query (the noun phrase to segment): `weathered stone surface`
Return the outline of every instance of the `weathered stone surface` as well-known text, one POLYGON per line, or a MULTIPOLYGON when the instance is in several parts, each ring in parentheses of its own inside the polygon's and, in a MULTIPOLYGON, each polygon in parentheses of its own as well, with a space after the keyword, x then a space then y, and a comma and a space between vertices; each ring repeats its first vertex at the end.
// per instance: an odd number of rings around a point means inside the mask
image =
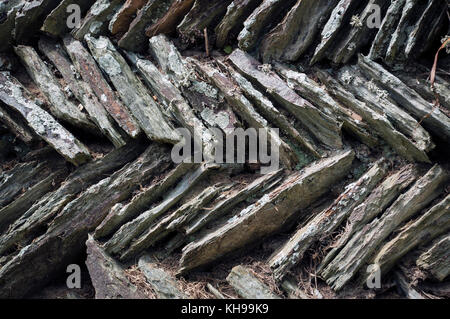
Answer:
POLYGON ((75 39, 82 41, 87 34, 94 36, 98 36, 106 33, 108 29, 108 23, 116 12, 120 9, 123 3, 123 0, 97 0, 92 6, 89 10, 78 28, 76 28, 71 32, 75 39))
POLYGON ((373 5, 377 6, 382 10, 379 12, 383 17, 389 4, 391 2, 387 0, 370 0, 359 14, 355 14, 350 21, 351 27, 346 35, 340 35, 340 39, 335 44, 332 51, 331 49, 328 53, 328 57, 336 64, 345 64, 365 45, 371 41, 375 35, 377 29, 373 27, 374 12, 373 5), (373 21, 369 21, 370 18, 373 21))
POLYGON ((271 291, 269 287, 256 278, 249 270, 242 266, 235 266, 231 271, 227 278, 227 280, 231 286, 235 289, 239 296, 245 299, 279 299, 281 298, 271 291))
POLYGON ((33 1, 24 1, 23 7, 21 7, 19 12, 17 12, 15 20, 14 36, 16 43, 24 43, 28 41, 40 28, 46 16, 59 4, 60 0, 35 0, 33 1))
POLYGON ((197 165, 188 163, 181 163, 176 168, 171 171, 161 180, 153 184, 143 191, 138 194, 128 203, 124 204, 120 203, 115 205, 99 226, 97 228, 95 234, 95 238, 101 238, 112 234, 120 228, 124 224, 135 218, 140 213, 144 211, 159 198, 163 196, 170 188, 186 174, 187 174, 190 169, 194 169, 197 165))
POLYGON ((262 115, 277 127, 279 127, 281 131, 289 136, 292 142, 308 153, 312 154, 316 158, 321 158, 320 151, 317 146, 310 142, 310 139, 305 132, 300 133, 291 123, 288 118, 279 111, 274 105, 271 100, 254 87, 250 81, 249 81, 243 76, 232 68, 221 63, 222 66, 226 67, 231 76, 239 86, 245 96, 249 99, 262 115))
POLYGON ((290 170, 294 169, 297 163, 296 157, 290 146, 281 139, 278 134, 274 133, 270 128, 270 126, 266 119, 259 114, 255 109, 252 104, 244 95, 237 84, 224 74, 215 68, 207 64, 201 63, 200 61, 192 59, 193 64, 197 67, 197 70, 215 86, 221 91, 229 105, 233 108, 234 112, 240 116, 247 123, 249 127, 257 129, 260 133, 263 129, 268 137, 268 141, 277 147, 271 150, 275 153, 275 149, 279 150, 278 154, 281 161, 286 168, 290 170))
POLYGON ((207 188, 201 193, 172 213, 168 215, 152 225, 137 241, 132 247, 131 251, 142 245, 150 247, 151 246, 165 238, 166 236, 182 227, 193 218, 197 216, 206 204, 207 205, 216 197, 218 193, 224 190, 224 188, 219 186, 212 186, 207 188))
POLYGON ((63 48, 56 42, 47 39, 41 38, 39 42, 39 48, 57 68, 71 91, 86 110, 89 115, 91 120, 95 123, 104 135, 117 147, 123 146, 126 142, 115 126, 113 121, 96 96, 89 84, 79 79, 79 75, 74 73, 72 64, 70 60, 67 56, 63 48))
POLYGON ((215 138, 203 123, 196 115, 191 107, 182 95, 178 88, 173 85, 167 77, 167 76, 161 73, 155 65, 148 60, 142 59, 133 54, 129 53, 127 55, 136 67, 151 90, 165 106, 175 117, 181 125, 189 130, 193 137, 202 142, 203 155, 208 159, 212 159, 214 155, 214 143, 218 143, 215 138))
POLYGON ((7 110, 0 104, 0 122, 4 124, 9 130, 25 143, 31 143, 39 139, 30 129, 24 122, 24 121, 19 118, 9 114, 7 110))
POLYGON ((16 53, 19 57, 24 65, 28 73, 35 83, 46 97, 50 103, 49 108, 52 114, 58 119, 69 123, 75 126, 94 132, 98 132, 98 128, 89 120, 88 116, 84 113, 72 102, 68 98, 65 94, 60 84, 50 70, 32 47, 24 46, 18 46, 14 48, 16 53))
POLYGON ((235 0, 227 7, 227 11, 221 22, 217 26, 215 30, 216 38, 216 46, 220 48, 224 47, 228 41, 232 40, 232 37, 236 36, 238 32, 242 30, 244 22, 253 11, 261 4, 262 0, 235 0))
POLYGON ((430 273, 433 277, 439 281, 442 281, 446 279, 450 273, 450 235, 446 234, 437 239, 430 245, 429 249, 422 254, 418 259, 416 263, 420 268, 430 273))
POLYGON ((194 0, 181 0, 177 1, 171 1, 171 5, 168 9, 164 16, 155 23, 149 26, 146 30, 146 35, 150 38, 159 34, 175 34, 176 28, 191 9, 194 3, 194 0))
POLYGON ((90 160, 91 156, 87 148, 67 130, 62 126, 48 113, 42 109, 26 96, 26 89, 14 78, 7 72, 0 72, 0 100, 13 109, 21 114, 31 129, 51 146, 67 160, 77 166, 90 160))
POLYGON ((145 255, 140 258, 138 264, 139 268, 143 273, 146 278, 148 283, 152 286, 159 299, 188 299, 188 296, 178 288, 176 280, 170 275, 162 269, 157 267, 154 263, 151 257, 145 255))
POLYGON ((284 16, 283 13, 290 9, 295 4, 296 0, 263 0, 262 2, 245 21, 243 30, 240 33, 238 37, 239 44, 239 48, 247 52, 252 51, 257 45, 265 31, 269 30, 273 24, 276 24, 277 19, 280 20, 284 16))
POLYGON ((344 232, 339 237, 336 242, 332 245, 333 248, 322 261, 319 267, 320 270, 324 268, 329 262, 333 260, 336 255, 354 234, 358 232, 366 225, 372 221, 375 217, 379 215, 408 187, 419 177, 417 168, 412 165, 406 165, 401 168, 389 176, 372 191, 365 201, 355 208, 348 217, 344 232))
POLYGON ((326 85, 328 92, 344 105, 361 116, 386 142, 393 149, 400 155, 411 161, 430 162, 430 161, 426 153, 422 150, 418 149, 416 145, 404 135, 396 130, 386 116, 373 110, 364 102, 359 100, 342 85, 332 78, 332 77, 329 73, 321 71, 316 72, 322 83, 326 85))
POLYGON ((405 193, 398 198, 384 213, 381 217, 374 220, 359 232, 355 234, 334 259, 321 273, 328 284, 336 290, 340 290, 357 272, 360 268, 376 251, 385 239, 400 225, 429 204, 432 201, 441 193, 443 185, 448 181, 448 173, 438 165, 435 165, 427 174, 420 179, 405 193))
POLYGON ((334 230, 340 226, 352 212, 355 207, 364 201, 369 194, 384 177, 387 173, 387 163, 386 159, 382 159, 374 164, 372 168, 357 181, 348 185, 343 193, 327 208, 298 230, 289 240, 285 245, 278 250, 270 260, 269 264, 274 270, 274 275, 277 280, 281 280, 288 271, 302 260, 305 252, 317 241, 330 236, 334 230))
POLYGON ((443 30, 443 26, 448 17, 444 8, 446 4, 448 7, 448 2, 444 0, 430 0, 424 10, 415 24, 414 23, 410 34, 406 42, 405 49, 405 55, 408 60, 417 59, 425 52, 433 47, 433 42, 438 39, 443 30))
POLYGON ((347 173, 354 158, 354 152, 347 151, 310 165, 300 172, 295 173, 288 177, 283 183, 270 193, 263 196, 259 201, 240 212, 237 216, 230 219, 225 225, 195 242, 190 243, 183 250, 183 255, 180 262, 180 272, 185 273, 195 268, 206 265, 235 250, 243 248, 254 242, 272 234, 284 226, 291 217, 312 203, 328 190, 329 185, 338 180, 347 173))
POLYGON ((125 260, 129 259, 148 247, 147 237, 146 234, 148 229, 158 217, 165 213, 172 207, 198 182, 209 174, 212 169, 217 169, 218 165, 213 165, 203 164, 196 170, 186 175, 182 179, 173 190, 169 192, 162 202, 149 210, 145 211, 136 218, 122 226, 105 244, 105 248, 107 252, 115 255, 119 254, 121 260, 125 260))
MULTIPOLYGON (((49 14, 47 16, 41 28, 41 31, 55 37, 60 36, 69 31, 69 27, 67 25, 67 20, 72 12, 70 10, 68 13, 68 8, 71 4, 75 4, 72 0, 64 0, 62 1, 58 1, 59 3, 57 7, 49 14)), ((95 0, 82 0, 75 2, 79 7, 82 17, 90 7, 94 4, 95 0)))
POLYGON ((315 39, 317 34, 320 30, 321 22, 328 18, 331 12, 337 4, 337 0, 301 0, 296 3, 280 23, 264 37, 260 50, 260 54, 264 62, 268 63, 273 60, 294 61, 298 60, 302 55, 312 44, 315 39), (315 23, 310 22, 315 21, 315 23))
POLYGON ((420 245, 423 245, 450 229, 450 195, 447 195, 443 200, 434 206, 412 223, 405 226, 405 229, 399 233, 396 237, 383 246, 374 259, 374 263, 378 265, 382 273, 382 275, 387 273, 395 264, 398 260, 411 250, 420 245))
POLYGON ((158 105, 150 95, 144 85, 127 64, 125 60, 116 49, 109 39, 105 37, 101 37, 97 39, 86 35, 85 39, 94 57, 102 69, 109 77, 124 102, 132 113, 142 129, 151 140, 176 144, 181 141, 181 136, 177 133, 168 120, 165 118, 158 105))
POLYGON ((142 294, 135 285, 133 285, 125 275, 123 267, 117 263, 114 259, 107 255, 99 244, 90 236, 86 243, 87 249, 87 257, 86 264, 88 269, 92 284, 94 286, 96 299, 146 299, 145 295, 142 294))
POLYGON ((321 40, 320 44, 316 48, 314 54, 311 60, 310 64, 314 64, 322 60, 326 55, 328 51, 332 46, 338 39, 341 33, 340 33, 343 27, 346 23, 350 23, 350 16, 354 11, 356 7, 360 4, 360 0, 340 0, 340 2, 336 5, 331 14, 329 19, 325 25, 321 33, 321 40))
POLYGON ((25 4, 26 2, 22 0, 13 0, 11 1, 5 1, 1 3, 0 9, 0 13, 4 17, 1 21, 0 26, 0 39, 3 39, 0 43, 0 52, 7 51, 12 48, 14 34, 13 33, 15 25, 15 21, 16 15, 21 9, 25 4))
POLYGON ((232 63, 244 76, 257 83, 261 88, 265 90, 279 103, 298 119, 307 130, 319 141, 330 148, 339 149, 343 146, 340 134, 340 126, 332 114, 327 114, 319 110, 310 103, 295 93, 280 77, 270 70, 264 71, 260 63, 252 57, 241 50, 237 49, 228 57, 232 63))
MULTIPOLYGON (((430 80, 429 82, 428 73, 420 77, 419 75, 412 76, 402 71, 397 71, 399 72, 395 72, 395 76, 399 78, 407 87, 411 88, 418 93, 428 102, 433 104, 436 99, 436 95, 439 100, 439 102, 445 109, 450 110, 450 83, 445 79, 439 76, 436 76, 434 84, 434 88, 432 92, 430 80)), ((427 72, 428 70, 418 65, 415 65, 418 67, 417 72, 423 71, 427 72)), ((431 133, 433 131, 430 129, 431 133)))
POLYGON ((13 201, 21 192, 22 188, 28 188, 32 186, 46 173, 48 173, 45 163, 28 162, 30 163, 26 163, 18 164, 11 169, 0 174, 0 207, 7 205, 13 201))
POLYGON ((369 55, 369 59, 375 60, 379 58, 383 58, 386 54, 387 48, 392 37, 392 31, 397 24, 401 16, 406 0, 398 0, 391 3, 383 20, 380 28, 372 44, 369 55))
POLYGON ((190 104, 195 113, 199 115, 208 127, 219 127, 227 136, 233 133, 235 128, 239 127, 240 125, 232 109, 225 103, 219 93, 218 89, 202 80, 193 72, 194 66, 183 58, 172 42, 165 35, 161 35, 150 38, 150 51, 153 55, 164 73, 167 74, 172 83, 179 89, 190 104))
POLYGON ((338 72, 336 76, 343 86, 349 86, 348 90, 354 94, 358 99, 364 102, 374 111, 385 116, 399 132, 406 136, 418 150, 426 157, 426 153, 430 151, 435 147, 428 132, 410 115, 395 103, 390 97, 388 93, 378 86, 372 77, 365 77, 358 68, 345 66, 338 72))
POLYGON ((426 101, 416 92, 405 84, 399 79, 378 64, 361 55, 359 57, 358 64, 363 72, 372 78, 381 86, 391 94, 393 100, 394 100, 403 108, 416 118, 426 128, 432 132, 437 136, 443 136, 444 139, 450 139, 450 118, 438 108, 435 108, 433 104, 426 101))
POLYGON ((31 242, 38 230, 44 227, 70 202, 76 198, 80 193, 92 185, 100 181, 125 165, 134 160, 145 149, 141 142, 132 142, 121 148, 113 151, 104 157, 96 161, 90 162, 71 173, 60 188, 46 195, 27 210, 23 214, 0 238, 0 255, 17 245, 24 246, 31 242))
POLYGON ((430 48, 430 43, 436 38, 437 34, 442 27, 443 20, 447 18, 445 12, 442 8, 447 4, 442 0, 419 1, 411 0, 405 0, 401 15, 396 24, 389 31, 389 41, 384 58, 385 63, 392 65, 405 62, 408 58, 415 58, 430 48))
MULTIPOLYGON (((151 0, 138 12, 135 18, 130 25, 128 30, 118 42, 119 47, 128 50, 138 52, 145 51, 148 47, 148 38, 145 33, 146 28, 156 23, 166 15, 170 15, 169 9, 172 3, 174 5, 180 1, 168 0, 151 0)), ((193 0, 188 1, 184 0, 181 5, 183 5, 189 1, 193 2, 193 0)))
POLYGON ((89 84, 100 102, 103 106, 115 120, 122 129, 130 136, 135 138, 140 134, 141 130, 130 111, 122 103, 103 76, 101 71, 93 58, 82 44, 82 43, 68 36, 64 38, 64 45, 66 50, 70 56, 76 70, 87 84, 89 84))
POLYGON ((188 235, 192 235, 201 229, 210 222, 221 217, 228 213, 234 208, 245 200, 261 193, 262 191, 267 190, 268 185, 272 186, 274 183, 275 185, 280 181, 282 174, 282 170, 279 171, 263 175, 250 184, 239 191, 228 194, 222 195, 218 198, 217 203, 212 209, 205 212, 190 222, 182 231, 188 235))
POLYGON ((85 248, 84 244, 88 237, 88 233, 94 230, 106 215, 113 205, 129 197, 139 184, 155 176, 163 163, 167 163, 171 160, 166 148, 153 144, 136 160, 115 173, 111 176, 90 187, 78 197, 66 205, 58 215, 49 225, 45 233, 38 237, 26 246, 0 269, 0 297, 5 298, 18 298, 48 283, 52 275, 62 270, 77 259, 85 248), (30 263, 36 267, 29 268, 30 263))
MULTIPOLYGON (((67 175, 67 169, 63 168, 56 171, 41 177, 43 178, 35 184, 30 186, 27 190, 11 203, 0 209, 0 231, 6 233, 4 230, 23 214, 37 201, 41 199, 44 195, 50 191, 64 179, 67 175)), ((4 195, 3 189, 0 194, 4 195)))
POLYGON ((132 21, 135 14, 145 5, 148 0, 126 0, 126 1, 120 9, 120 10, 115 13, 109 24, 109 29, 112 35, 123 33, 127 31, 132 21))
POLYGON ((199 38, 203 38, 203 30, 206 28, 214 28, 226 12, 228 6, 232 0, 195 0, 195 1, 191 9, 186 15, 177 28, 178 32, 185 41, 193 42, 199 38))
POLYGON ((299 94, 307 99, 325 113, 331 113, 336 117, 338 121, 343 123, 343 129, 359 139, 363 143, 371 147, 375 147, 378 143, 377 139, 373 134, 369 126, 362 119, 359 115, 346 108, 331 97, 324 88, 305 74, 297 72, 293 70, 285 65, 279 63, 275 63, 275 69, 287 82, 288 86, 296 90, 299 94))

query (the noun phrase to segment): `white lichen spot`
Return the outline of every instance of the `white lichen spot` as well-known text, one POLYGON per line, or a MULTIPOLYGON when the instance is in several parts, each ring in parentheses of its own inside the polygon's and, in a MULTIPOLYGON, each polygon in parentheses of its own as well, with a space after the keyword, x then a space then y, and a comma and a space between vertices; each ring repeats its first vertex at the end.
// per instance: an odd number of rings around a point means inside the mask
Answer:
POLYGON ((361 28, 363 27, 363 23, 359 16, 357 15, 353 15, 355 16, 352 16, 350 23, 351 26, 357 28, 361 28))
POLYGON ((120 64, 117 62, 111 54, 107 53, 108 54, 101 55, 99 58, 99 63, 109 76, 114 76, 119 74, 122 72, 120 64))

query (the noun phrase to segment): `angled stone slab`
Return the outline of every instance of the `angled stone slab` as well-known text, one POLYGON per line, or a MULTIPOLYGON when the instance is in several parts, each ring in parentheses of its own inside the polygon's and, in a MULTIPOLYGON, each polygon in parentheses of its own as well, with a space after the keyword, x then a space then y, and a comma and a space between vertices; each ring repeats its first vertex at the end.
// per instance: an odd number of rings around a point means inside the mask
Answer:
POLYGON ((174 278, 164 270, 160 268, 155 265, 153 259, 147 255, 145 255, 139 259, 138 266, 146 278, 147 281, 151 286, 157 295, 158 299, 188 299, 189 297, 183 292, 179 288, 176 279, 174 278))
MULTIPOLYGON (((252 128, 258 129, 259 132, 264 131, 268 137, 268 141, 277 147, 279 156, 281 161, 287 169, 292 170, 296 167, 297 161, 295 154, 288 144, 281 139, 278 134, 275 134, 270 128, 268 121, 256 111, 253 105, 245 96, 236 83, 235 83, 228 77, 217 69, 209 65, 194 59, 191 59, 192 63, 196 66, 198 71, 216 87, 221 91, 229 105, 233 108, 234 112, 237 114, 252 128)), ((271 150, 275 153, 275 148, 271 150)))
POLYGON ((141 80, 137 77, 117 50, 108 38, 102 37, 96 39, 87 35, 85 39, 94 57, 102 69, 109 77, 124 102, 132 113, 142 129, 151 140, 175 144, 181 141, 181 137, 175 130, 168 120, 164 116, 159 107, 147 90, 141 80))
POLYGON ((109 24, 109 30, 113 36, 114 35, 124 33, 127 31, 136 13, 146 4, 147 0, 126 0, 122 7, 115 14, 112 18, 109 24))
POLYGON ((449 264, 450 256, 450 235, 446 234, 436 239, 430 246, 418 259, 416 263, 420 268, 428 272, 431 276, 439 281, 443 281, 447 278, 450 273, 450 268, 449 264))
POLYGON ((146 34, 146 28, 155 24, 166 15, 171 15, 169 9, 173 3, 174 7, 178 2, 182 6, 189 2, 193 3, 193 0, 184 0, 181 2, 173 0, 151 0, 153 1, 148 1, 142 9, 138 11, 137 15, 131 23, 128 30, 121 38, 118 42, 118 46, 123 49, 135 52, 144 52, 148 47, 148 36, 146 34))
POLYGON ((379 249, 382 243, 396 228, 409 219, 435 199, 442 192, 442 188, 448 180, 448 174, 440 165, 435 165, 405 193, 398 198, 383 214, 381 217, 374 220, 359 232, 354 235, 334 259, 321 273, 323 277, 327 282, 336 291, 340 290, 353 278, 364 263, 370 262, 369 258, 379 249))
POLYGON ((419 122, 395 102, 390 96, 387 91, 383 90, 372 77, 366 77, 357 67, 349 66, 345 66, 339 70, 336 76, 343 86, 348 86, 348 91, 352 92, 358 99, 364 102, 374 111, 385 116, 397 130, 410 139, 412 143, 419 150, 424 153, 430 152, 435 146, 429 133, 421 126, 419 122))
POLYGON ((330 236, 334 230, 340 226, 352 212, 355 207, 361 203, 384 177, 387 173, 387 163, 386 159, 382 159, 375 163, 372 168, 357 181, 347 186, 345 191, 327 208, 302 227, 290 238, 288 242, 275 253, 269 260, 269 264, 274 271, 274 275, 277 280, 281 280, 287 272, 301 261, 306 251, 316 242, 322 238, 330 236))
POLYGON ((29 144, 39 140, 35 133, 27 126, 23 120, 7 111, 1 104, 0 106, 0 122, 4 124, 7 128, 10 131, 14 134, 25 143, 29 144))
POLYGON ((170 6, 162 17, 147 28, 145 34, 150 38, 159 34, 175 34, 177 26, 180 24, 191 9, 194 3, 194 0, 181 0, 177 1, 171 0, 171 5, 170 6))
MULTIPOLYGON (((406 228, 394 238, 383 246, 375 257, 374 260, 374 264, 378 265, 382 275, 386 274, 395 264, 398 260, 410 251, 420 245, 423 245, 444 233, 450 229, 450 195, 447 195, 443 200, 431 208, 411 224, 404 227, 406 228)), ((370 273, 365 276, 370 277, 370 273)))
POLYGON ((264 71, 263 66, 256 60, 242 50, 236 49, 228 58, 231 63, 246 77, 257 84, 261 88, 265 90, 279 103, 298 119, 307 130, 319 141, 330 148, 339 149, 343 147, 342 141, 340 136, 341 130, 340 124, 335 119, 332 114, 327 114, 319 110, 310 103, 298 95, 276 74, 270 70, 264 71))
POLYGON ((185 246, 180 263, 180 273, 186 273, 196 268, 207 265, 232 252, 245 247, 274 233, 284 226, 287 221, 300 211, 312 203, 329 190, 329 186, 346 175, 354 158, 354 151, 343 151, 334 156, 314 163, 302 170, 287 177, 285 181, 271 192, 265 195, 254 204, 248 207, 229 220, 222 226, 204 237, 185 246))
POLYGON ((83 164, 91 159, 91 156, 88 149, 66 129, 60 124, 48 113, 42 109, 26 96, 26 89, 14 78, 7 72, 0 72, 0 100, 7 105, 22 115, 29 126, 39 136, 44 140, 67 160, 76 166, 83 164))
POLYGON ((25 1, 24 5, 16 15, 15 21, 14 36, 16 43, 24 43, 28 41, 40 28, 45 18, 51 11, 57 7, 61 0, 36 0, 34 1, 25 1))
POLYGON ((275 62, 275 69, 287 82, 289 86, 298 92, 321 110, 329 114, 333 114, 337 119, 339 121, 343 123, 343 129, 359 139, 363 143, 373 148, 380 143, 370 130, 370 127, 362 119, 360 115, 346 108, 340 103, 333 99, 324 88, 305 74, 296 71, 283 64, 275 62))
POLYGON ((145 233, 157 218, 161 216, 177 203, 195 184, 209 174, 212 169, 217 169, 218 165, 203 164, 193 172, 185 175, 173 190, 169 192, 162 202, 149 210, 145 211, 136 218, 125 224, 106 242, 105 247, 106 251, 111 254, 119 254, 121 260, 126 260, 146 248, 145 233), (137 238, 141 239, 138 241, 132 241, 137 238), (143 238, 139 237, 144 234, 143 238))
POLYGON ((9 51, 13 45, 14 35, 13 33, 15 25, 15 21, 16 15, 27 2, 23 0, 13 0, 5 2, 7 1, 2 2, 2 5, 0 9, 0 12, 4 18, 0 24, 0 39, 2 39, 0 46, 0 52, 9 51))
POLYGON ((22 216, 9 227, 8 231, 1 235, 0 240, 0 254, 4 253, 16 246, 25 246, 33 240, 37 231, 44 228, 66 205, 77 197, 84 190, 103 179, 130 162, 135 160, 144 149, 144 145, 140 142, 129 142, 127 145, 119 149, 115 149, 104 157, 96 161, 91 162, 78 168, 68 176, 64 183, 56 190, 44 196, 27 210, 23 212, 22 216))
POLYGON ((358 64, 363 72, 390 93, 393 99, 403 108, 418 120, 424 127, 437 136, 441 137, 446 140, 450 140, 450 118, 439 109, 435 107, 432 103, 428 102, 423 98, 419 94, 409 87, 398 78, 385 69, 379 64, 370 60, 362 55, 359 55, 358 64))
POLYGON ((86 110, 89 115, 91 120, 96 124, 101 131, 112 143, 115 147, 120 147, 126 144, 126 142, 115 126, 113 121, 96 96, 89 84, 79 79, 78 74, 74 73, 73 66, 61 45, 54 41, 47 39, 41 38, 38 43, 40 51, 54 64, 61 74, 71 91, 86 110))
POLYGON ((138 214, 143 212, 159 198, 163 196, 172 186, 191 170, 196 168, 197 164, 182 163, 172 170, 161 180, 153 184, 135 196, 127 203, 119 203, 114 206, 102 222, 97 228, 95 234, 94 233, 95 238, 103 238, 113 234, 116 231, 124 224, 137 217, 138 214))
POLYGON ((8 205, 0 209, 0 230, 3 234, 8 232, 4 230, 9 227, 12 223, 22 216, 33 204, 41 199, 56 186, 60 184, 63 179, 67 176, 67 169, 63 168, 55 171, 49 174, 35 184, 27 189, 24 193, 8 205))
POLYGON ((252 274, 250 270, 242 266, 237 266, 232 269, 230 273, 226 279, 231 286, 235 289, 239 296, 245 299, 279 299, 281 298, 271 291, 270 288, 263 283, 252 274))
POLYGON ((87 256, 86 265, 88 269, 92 284, 95 291, 95 299, 146 299, 145 295, 138 291, 138 287, 131 283, 129 279, 125 276, 124 268, 112 258, 106 254, 101 246, 90 235, 86 242, 87 250, 87 256))
POLYGON ((232 40, 232 36, 237 36, 238 32, 242 30, 244 22, 253 11, 261 4, 262 0, 234 0, 227 8, 227 12, 221 21, 215 29, 216 41, 216 46, 219 48, 223 48, 227 43, 227 42, 232 40))
POLYGON ((420 177, 416 166, 409 163, 393 173, 389 176, 372 191, 365 201, 356 207, 348 218, 344 231, 333 245, 333 249, 328 253, 319 266, 318 271, 322 270, 328 263, 332 261, 341 248, 351 239, 353 235, 361 230, 365 226, 371 222, 375 217, 379 215, 408 187, 418 178, 420 177))
POLYGON ((115 120, 120 127, 131 137, 136 138, 141 132, 140 128, 132 114, 116 95, 104 77, 100 69, 93 58, 83 44, 69 36, 68 36, 63 39, 64 46, 71 59, 76 70, 87 84, 89 84, 100 102, 103 106, 115 120))
POLYGON ((328 51, 337 40, 340 35, 340 31, 344 28, 346 22, 350 23, 349 22, 351 14, 352 14, 357 6, 361 2, 358 0, 340 0, 340 2, 336 5, 331 14, 329 19, 322 30, 321 35, 321 41, 316 48, 313 56, 310 63, 312 65, 322 60, 326 55, 328 51))
POLYGON ((80 128, 88 130, 95 133, 99 132, 98 128, 89 120, 88 116, 84 113, 72 102, 68 98, 65 94, 59 82, 38 54, 32 47, 24 46, 17 46, 14 49, 24 65, 28 73, 38 87, 49 101, 49 108, 52 114, 58 119, 69 123, 80 128))
POLYGON ((228 6, 232 0, 195 0, 195 1, 191 9, 177 27, 177 30, 181 37, 187 41, 192 42, 199 38, 203 40, 203 30, 206 28, 214 28, 226 12, 228 6))
POLYGON ((249 99, 262 115, 268 119, 272 123, 290 137, 291 141, 300 147, 301 149, 317 158, 321 158, 321 154, 324 150, 320 150, 314 143, 311 143, 311 137, 307 136, 306 132, 299 132, 292 124, 287 117, 278 110, 274 105, 271 100, 254 87, 253 84, 238 72, 228 65, 222 63, 221 66, 227 69, 230 75, 239 86, 245 96, 249 99))
POLYGON ((267 186, 275 185, 279 183, 283 173, 280 169, 279 171, 263 175, 241 190, 235 193, 220 196, 216 205, 212 209, 207 211, 193 220, 180 231, 184 232, 187 235, 191 235, 195 233, 211 222, 230 212, 234 208, 245 200, 265 191, 267 186))
POLYGON ((281 22, 265 36, 262 42, 260 50, 260 54, 264 63, 269 63, 273 60, 280 61, 297 61, 302 55, 314 42, 321 26, 320 22, 328 18, 331 12, 335 7, 338 1, 336 0, 303 0, 297 2, 291 9, 281 22))
POLYGON ((244 27, 238 36, 239 48, 247 52, 252 51, 256 47, 264 33, 266 31, 274 24, 274 20, 280 20, 284 13, 295 4, 296 0, 264 0, 247 18, 244 23, 244 27))
POLYGON ((168 76, 172 83, 178 88, 194 110, 201 118, 208 127, 219 127, 227 136, 234 133, 235 128, 240 127, 239 121, 231 108, 220 94, 219 90, 215 87, 204 81, 195 74, 194 70, 195 66, 186 59, 183 58, 173 43, 164 34, 151 38, 149 42, 151 55, 152 54, 164 73, 168 76))
POLYGON ((71 33, 75 39, 82 41, 87 33, 93 36, 98 36, 104 34, 108 31, 108 23, 116 12, 120 9, 123 3, 123 0, 97 0, 91 7, 78 28, 73 29, 71 33))
POLYGON ((48 226, 46 232, 21 249, 19 253, 7 262, 0 270, 0 297, 5 298, 18 298, 46 285, 55 273, 65 270, 68 264, 76 262, 85 249, 85 243, 88 238, 88 234, 96 228, 111 208, 118 202, 127 199, 138 187, 139 183, 146 181, 157 176, 161 167, 170 162, 170 157, 168 149, 155 143, 150 146, 138 159, 96 184, 92 186, 64 207, 48 226), (42 265, 30 268, 29 264, 42 265))
POLYGON ((317 71, 316 74, 320 78, 321 82, 325 84, 328 92, 340 102, 353 111, 361 116, 378 134, 390 147, 400 155, 409 160, 429 163, 430 161, 427 154, 416 146, 413 142, 395 128, 385 115, 372 110, 366 103, 358 99, 341 84, 334 79, 329 73, 321 71, 317 71))
POLYGON ((188 129, 194 138, 198 141, 202 141, 203 153, 205 157, 212 159, 214 155, 215 150, 214 146, 217 141, 215 137, 197 116, 180 91, 176 86, 171 83, 167 76, 160 72, 158 68, 153 63, 148 60, 142 59, 132 53, 127 54, 132 63, 138 70, 146 83, 151 90, 165 106, 176 118, 183 127, 188 129))

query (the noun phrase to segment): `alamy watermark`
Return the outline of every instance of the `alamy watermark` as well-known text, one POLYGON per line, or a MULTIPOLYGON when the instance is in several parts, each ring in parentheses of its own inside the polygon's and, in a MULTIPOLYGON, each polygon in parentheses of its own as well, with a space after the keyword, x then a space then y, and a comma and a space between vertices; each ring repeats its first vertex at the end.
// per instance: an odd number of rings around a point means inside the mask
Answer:
POLYGON ((369 289, 381 289, 381 270, 379 265, 377 264, 372 264, 367 267, 367 268, 366 272, 369 274, 366 281, 366 284, 369 289))
POLYGON ((66 11, 69 14, 66 21, 67 27, 70 29, 79 28, 81 25, 81 9, 79 5, 75 4, 71 4, 67 6, 66 11))
POLYGON ((279 149, 280 145, 274 141, 279 140, 279 128, 261 129, 249 128, 246 130, 239 128, 235 129, 232 134, 228 134, 224 137, 222 131, 217 128, 210 128, 205 136, 214 137, 211 139, 205 139, 191 134, 190 130, 183 128, 175 129, 183 140, 174 146, 171 153, 172 160, 177 164, 184 163, 192 163, 213 162, 219 164, 227 163, 230 164, 235 163, 242 164, 246 163, 261 164, 261 174, 267 174, 279 169, 280 164, 279 155, 279 149), (212 155, 204 152, 204 144, 210 142, 213 149, 212 155))
POLYGON ((67 278, 66 280, 66 284, 69 289, 80 289, 81 287, 81 269, 79 265, 75 264, 71 264, 67 266, 66 271, 66 272, 70 274, 67 278))

